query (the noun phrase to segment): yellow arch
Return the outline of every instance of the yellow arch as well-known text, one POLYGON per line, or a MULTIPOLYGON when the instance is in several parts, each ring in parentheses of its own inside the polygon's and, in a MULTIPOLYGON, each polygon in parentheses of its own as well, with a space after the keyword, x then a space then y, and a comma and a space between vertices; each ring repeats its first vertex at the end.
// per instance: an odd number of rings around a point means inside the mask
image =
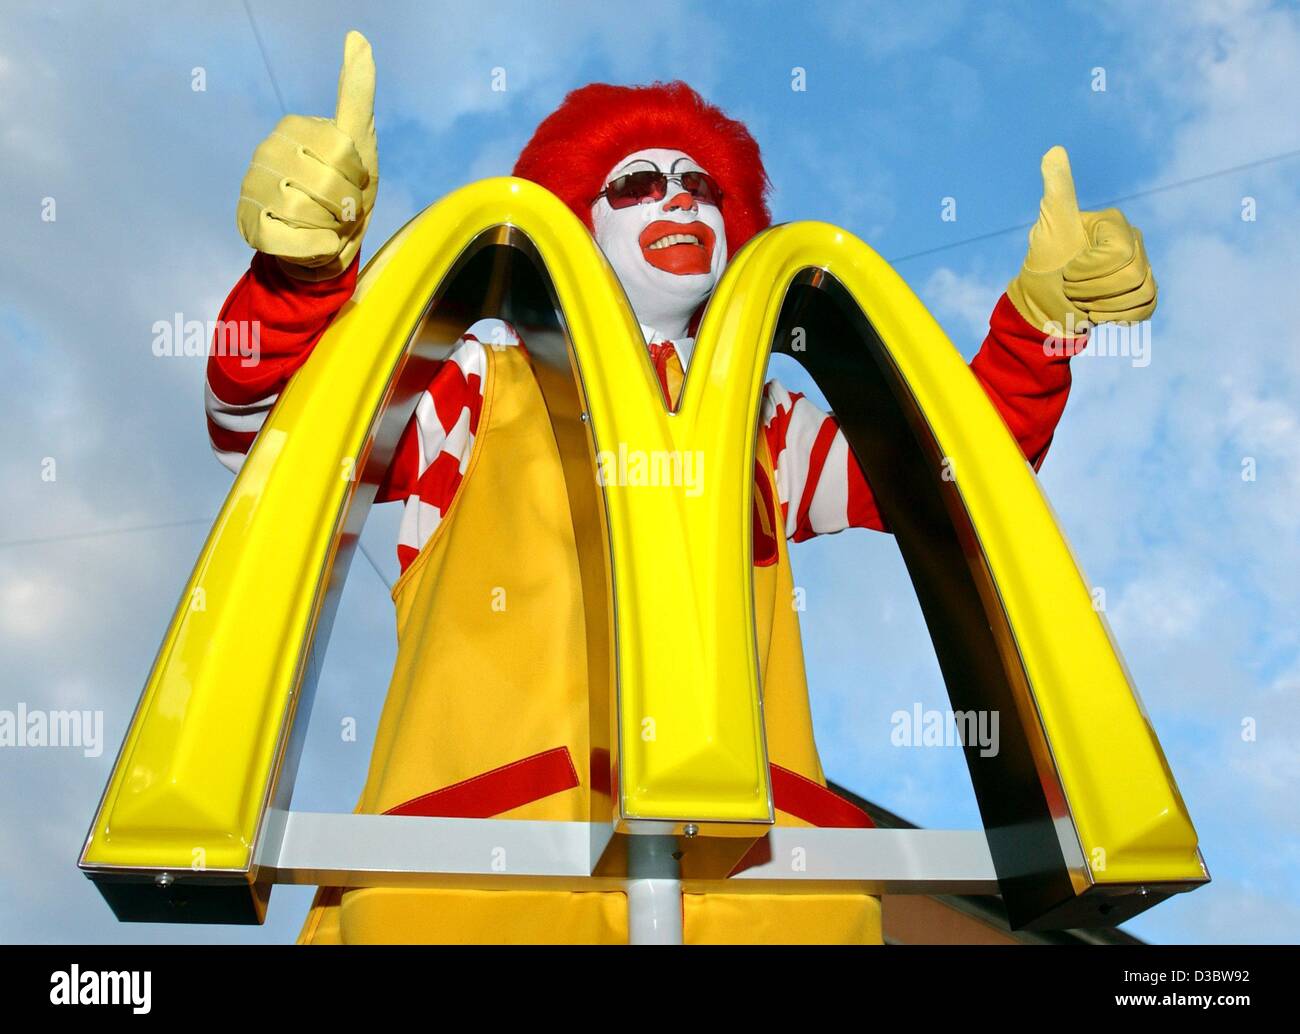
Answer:
POLYGON ((1154 735, 1047 502, 996 411, 934 320, 887 263, 854 236, 826 224, 800 223, 771 229, 741 250, 723 278, 703 320, 678 413, 664 412, 635 319, 590 234, 556 198, 531 183, 505 177, 468 186, 426 210, 386 244, 365 269, 355 294, 276 405, 218 517, 167 632, 90 833, 81 863, 94 874, 204 868, 215 878, 247 873, 267 805, 276 795, 299 694, 311 675, 317 627, 328 622, 338 560, 373 497, 374 484, 357 475, 391 436, 378 433, 385 409, 405 419, 411 402, 400 372, 425 308, 475 246, 505 225, 522 235, 545 267, 562 320, 589 432, 588 473, 597 448, 699 451, 707 458, 702 493, 692 496, 676 489, 595 492, 600 535, 610 595, 610 678, 619 695, 613 738, 619 783, 616 818, 723 823, 719 828, 759 831, 772 817, 754 645, 749 500, 757 410, 770 341, 780 336, 794 286, 831 287, 883 349, 879 363, 957 476, 945 499, 972 532, 971 570, 983 571, 981 604, 1011 630, 998 646, 1038 775, 1058 789, 1052 817, 1068 826, 1066 862, 1076 894, 1091 886, 1204 880, 1194 831, 1154 735), (671 654, 651 649, 654 615, 671 611, 700 633, 671 654), (1079 868, 1101 848, 1106 864, 1079 868), (641 736, 646 717, 657 727, 653 741, 641 736))

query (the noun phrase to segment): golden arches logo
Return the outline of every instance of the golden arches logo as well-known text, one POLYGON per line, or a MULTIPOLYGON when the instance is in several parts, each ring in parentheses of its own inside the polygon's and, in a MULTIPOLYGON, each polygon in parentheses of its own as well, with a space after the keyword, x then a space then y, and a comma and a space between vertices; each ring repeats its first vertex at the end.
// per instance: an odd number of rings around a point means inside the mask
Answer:
POLYGON ((992 404, 934 320, 889 265, 856 237, 825 223, 797 223, 770 229, 738 252, 704 314, 678 411, 664 410, 638 327, 611 270, 584 227, 545 189, 508 177, 472 184, 430 207, 389 241, 365 269, 355 294, 278 402, 217 518, 167 632, 89 835, 81 863, 122 914, 131 911, 120 891, 206 859, 198 881, 262 908, 254 852, 273 804, 286 802, 295 766, 300 698, 308 695, 355 538, 428 368, 478 316, 501 315, 522 329, 557 436, 579 549, 587 627, 593 746, 609 745, 616 794, 593 823, 649 823, 670 832, 692 822, 706 835, 760 835, 773 819, 755 646, 749 509, 759 397, 770 350, 788 351, 808 368, 837 415, 907 561, 955 709, 998 711, 1003 749, 989 757, 966 751, 993 858, 1013 922, 1067 925, 1122 919, 1164 895, 1208 880, 1189 816, 1114 644, 1034 476, 992 404), (600 451, 618 449, 707 454, 710 471, 693 492, 609 492, 593 474, 600 451), (700 631, 671 652, 654 650, 654 615, 672 612, 700 631), (644 716, 653 716, 660 735, 648 741, 638 734, 644 716), (250 638, 243 616, 259 613, 259 635, 250 638), (206 608, 187 606, 200 589, 206 608))

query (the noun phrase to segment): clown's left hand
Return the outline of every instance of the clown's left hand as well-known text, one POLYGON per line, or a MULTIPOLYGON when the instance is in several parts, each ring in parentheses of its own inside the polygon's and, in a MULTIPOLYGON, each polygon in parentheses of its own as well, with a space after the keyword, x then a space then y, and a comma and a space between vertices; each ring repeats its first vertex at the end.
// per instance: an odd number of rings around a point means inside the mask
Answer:
POLYGON ((1067 154, 1062 146, 1054 146, 1042 158, 1043 193, 1038 220, 1030 231, 1028 252, 1023 267, 1006 290, 1010 300, 1022 316, 1038 329, 1075 334, 1094 323, 1149 320, 1156 307, 1157 288, 1139 230, 1131 225, 1117 208, 1095 212, 1079 210, 1067 154))

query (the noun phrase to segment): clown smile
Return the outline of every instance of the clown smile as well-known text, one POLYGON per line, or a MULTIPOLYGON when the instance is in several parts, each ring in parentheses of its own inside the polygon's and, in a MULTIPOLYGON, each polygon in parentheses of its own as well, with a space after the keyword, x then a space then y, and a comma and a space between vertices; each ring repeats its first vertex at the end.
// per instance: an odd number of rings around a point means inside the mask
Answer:
POLYGON ((704 222, 683 223, 665 220, 659 220, 649 224, 640 235, 639 242, 646 262, 658 269, 678 275, 696 275, 710 273, 716 235, 704 222))

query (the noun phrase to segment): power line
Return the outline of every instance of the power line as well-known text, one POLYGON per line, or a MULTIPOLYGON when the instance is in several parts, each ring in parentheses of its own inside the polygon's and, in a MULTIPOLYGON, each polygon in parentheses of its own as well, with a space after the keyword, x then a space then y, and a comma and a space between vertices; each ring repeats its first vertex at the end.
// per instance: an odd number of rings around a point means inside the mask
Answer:
POLYGON ((261 55, 268 76, 280 107, 282 114, 288 114, 288 109, 279 85, 273 71, 265 45, 259 30, 251 8, 250 0, 243 0, 243 4, 254 37, 261 55))
POLYGON ((358 538, 358 548, 376 574, 391 593, 393 584, 384 573, 359 537, 358 538))
POLYGON ((0 549, 104 537, 211 523, 213 518, 197 518, 185 520, 111 529, 102 529, 86 532, 80 532, 28 538, 0 542, 0 549))
MULTIPOLYGON (((0 541, 0 550, 12 548, 72 541, 104 538, 120 535, 202 525, 210 525, 215 518, 205 517, 175 521, 116 528, 34 537, 4 541, 0 541)), ((386 588, 391 591, 392 583, 364 544, 358 538, 358 548, 386 588)))
MULTIPOLYGON (((1094 203, 1086 207, 1094 210, 1114 207, 1122 203, 1163 193, 1267 165, 1300 157, 1300 149, 1279 154, 1154 187, 1094 203)), ((1011 226, 888 259, 891 264, 895 264, 995 238, 1019 231, 1026 231, 1034 225, 1034 220, 1011 226)))

